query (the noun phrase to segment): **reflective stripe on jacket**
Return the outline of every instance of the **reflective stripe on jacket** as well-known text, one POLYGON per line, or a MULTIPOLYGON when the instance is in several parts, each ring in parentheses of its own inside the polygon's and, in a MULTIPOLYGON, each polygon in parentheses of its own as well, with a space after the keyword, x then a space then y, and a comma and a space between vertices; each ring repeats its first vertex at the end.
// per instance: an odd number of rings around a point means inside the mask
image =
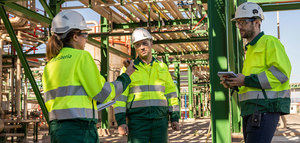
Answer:
POLYGON ((288 57, 283 46, 278 39, 272 36, 267 35, 263 35, 263 31, 259 36, 261 37, 254 39, 254 44, 253 42, 247 45, 247 49, 246 58, 244 62, 242 73, 246 76, 248 76, 251 74, 256 74, 262 89, 258 89, 258 88, 242 86, 239 92, 239 98, 241 105, 242 115, 246 115, 254 113, 255 108, 259 108, 263 112, 274 112, 289 113, 290 99, 290 89, 289 82, 291 71, 291 65, 288 57), (265 91, 268 99, 265 99, 262 90, 263 88, 265 91))
POLYGON ((149 65, 142 63, 139 58, 135 60, 135 65, 137 69, 131 76, 131 84, 127 88, 122 94, 123 95, 117 98, 117 102, 114 106, 114 109, 119 126, 125 122, 125 113, 129 118, 142 119, 153 119, 165 117, 169 114, 177 112, 179 113, 179 103, 176 91, 176 87, 169 72, 168 67, 163 63, 158 61, 154 58, 149 65), (123 116, 117 116, 117 114, 122 115, 123 116), (121 117, 123 119, 117 119, 121 117))
POLYGON ((66 119, 85 118, 89 119, 98 118, 97 111, 96 101, 103 103, 107 102, 114 98, 116 94, 121 94, 123 90, 122 82, 118 81, 110 83, 105 81, 105 79, 101 76, 99 71, 92 57, 89 52, 83 50, 79 50, 72 48, 64 47, 56 57, 50 60, 47 64, 44 69, 43 78, 43 86, 45 97, 45 102, 49 115, 49 120, 61 120, 66 119))

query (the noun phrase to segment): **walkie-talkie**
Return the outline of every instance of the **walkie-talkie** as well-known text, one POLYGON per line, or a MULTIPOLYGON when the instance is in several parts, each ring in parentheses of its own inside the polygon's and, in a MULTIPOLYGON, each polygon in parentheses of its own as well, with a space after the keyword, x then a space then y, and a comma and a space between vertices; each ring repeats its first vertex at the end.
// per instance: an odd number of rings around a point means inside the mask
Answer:
MULTIPOLYGON (((123 63, 126 68, 130 65, 130 60, 128 59, 123 62, 123 63)), ((138 70, 135 66, 134 64, 133 67, 135 70, 138 70)))
POLYGON ((257 96, 257 103, 256 104, 255 111, 251 116, 251 126, 254 127, 258 127, 256 128, 260 127, 261 121, 261 117, 262 113, 259 111, 257 105, 258 107, 258 103, 259 93, 257 96))

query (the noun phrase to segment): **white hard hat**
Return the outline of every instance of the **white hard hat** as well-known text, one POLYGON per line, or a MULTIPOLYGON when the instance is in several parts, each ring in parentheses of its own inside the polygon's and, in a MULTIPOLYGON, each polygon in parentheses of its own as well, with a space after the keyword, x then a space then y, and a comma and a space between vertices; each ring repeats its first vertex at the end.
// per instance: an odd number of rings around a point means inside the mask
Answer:
POLYGON ((90 30, 92 29, 88 28, 85 20, 83 16, 79 13, 75 11, 71 10, 65 10, 60 12, 53 18, 52 23, 51 32, 54 33, 60 34, 65 33, 64 35, 66 36, 67 33, 73 29, 77 29, 85 31, 90 30))
POLYGON ((238 7, 236 11, 235 16, 232 20, 235 20, 241 18, 249 18, 258 17, 262 19, 263 20, 264 18, 263 11, 261 7, 257 4, 252 2, 246 2, 244 3, 239 6, 238 7))
POLYGON ((132 42, 133 44, 139 41, 147 39, 152 40, 152 36, 151 35, 146 29, 142 28, 138 28, 134 30, 132 34, 132 42))

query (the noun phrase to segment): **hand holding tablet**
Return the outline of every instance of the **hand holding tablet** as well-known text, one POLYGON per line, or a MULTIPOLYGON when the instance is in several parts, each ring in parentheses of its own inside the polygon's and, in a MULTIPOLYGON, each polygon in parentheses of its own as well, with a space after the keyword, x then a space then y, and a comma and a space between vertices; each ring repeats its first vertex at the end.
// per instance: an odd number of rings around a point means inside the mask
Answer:
POLYGON ((221 79, 224 78, 233 78, 238 77, 237 74, 236 74, 232 71, 228 71, 230 72, 218 72, 217 74, 221 79))

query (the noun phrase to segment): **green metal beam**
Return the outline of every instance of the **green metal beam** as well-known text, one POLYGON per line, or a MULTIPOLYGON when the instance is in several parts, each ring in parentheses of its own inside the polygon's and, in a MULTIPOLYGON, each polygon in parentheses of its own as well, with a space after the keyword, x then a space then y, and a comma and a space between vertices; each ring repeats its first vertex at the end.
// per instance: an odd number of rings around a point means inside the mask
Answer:
POLYGON ((217 71, 228 71, 227 54, 227 46, 226 23, 225 11, 226 13, 225 2, 227 0, 209 0, 208 3, 209 30, 209 53, 210 81, 211 87, 210 85, 211 95, 211 125, 212 139, 212 143, 231 143, 231 137, 229 101, 229 94, 228 89, 225 89, 221 84, 220 86, 220 81, 217 75, 217 71))
POLYGON ((0 3, 0 5, 4 6, 10 9, 7 10, 12 11, 13 9, 13 13, 15 13, 19 16, 21 16, 33 21, 38 22, 44 23, 43 24, 43 25, 47 25, 51 24, 51 19, 33 11, 27 8, 15 3, 0 3))
POLYGON ((64 0, 49 0, 49 5, 51 12, 52 10, 53 15, 55 15, 59 13, 60 11, 60 7, 62 2, 63 4, 64 0))
MULTIPOLYGON (((237 38, 237 29, 235 25, 231 21, 231 16, 234 15, 234 1, 226 1, 225 6, 226 4, 226 23, 227 47, 227 56, 229 67, 228 65, 229 71, 234 71, 235 73, 239 73, 239 63, 241 63, 238 58, 239 57, 240 57, 238 50, 237 40, 241 40, 237 38)), ((230 96, 231 104, 231 116, 232 132, 237 133, 239 133, 241 130, 241 119, 239 107, 237 94, 235 92, 234 94, 230 96)))
POLYGON ((274 4, 262 4, 261 6, 264 12, 277 11, 292 10, 299 10, 300 8, 300 2, 292 2, 294 3, 290 3, 274 4))
POLYGON ((257 3, 261 6, 264 12, 277 11, 292 10, 296 10, 300 9, 300 5, 299 0, 297 3, 296 1, 294 2, 290 0, 247 0, 248 2, 252 2, 257 3))
MULTIPOLYGON (((27 58, 45 58, 46 56, 46 54, 44 53, 41 53, 37 54, 25 54, 23 55, 27 58)), ((15 58, 18 56, 16 55, 3 55, 3 59, 8 58, 15 58)))
MULTIPOLYGON (((150 27, 158 27, 159 25, 159 21, 151 21, 148 23, 146 22, 132 23, 119 24, 115 23, 112 24, 114 30, 119 29, 138 28, 136 27, 149 27, 148 25, 149 23, 150 27)), ((194 25, 198 23, 201 19, 202 18, 197 18, 192 21, 191 19, 180 19, 164 21, 165 25, 167 26, 182 25, 180 26, 187 24, 189 25, 190 24, 194 25)), ((205 23, 207 20, 205 19, 201 22, 205 23)))
MULTIPOLYGON (((153 44, 170 44, 181 43, 196 42, 203 42, 208 41, 208 37, 204 36, 206 37, 201 37, 186 39, 181 39, 165 40, 159 40, 153 41, 153 44)), ((110 34, 112 35, 108 34, 107 35, 105 34, 103 35, 99 34, 102 36, 110 36, 114 35, 115 36, 114 34, 110 34)), ((93 39, 91 37, 97 37, 94 33, 89 39, 93 39)))
POLYGON ((3 21, 7 31, 9 34, 12 41, 12 44, 15 49, 17 52, 17 54, 20 59, 22 65, 24 69, 26 77, 28 78, 35 94, 42 111, 45 118, 48 124, 49 124, 49 121, 48 112, 45 105, 44 101, 38 87, 36 82, 33 76, 30 68, 27 62, 21 47, 15 34, 15 32, 6 14, 6 10, 5 10, 3 5, 1 5, 0 8, 0 15, 3 21))
POLYGON ((189 52, 180 52, 166 53, 160 53, 156 55, 159 56, 163 56, 167 54, 170 55, 195 55, 202 54, 206 54, 209 52, 207 51, 193 51, 189 52))
POLYGON ((164 40, 159 40, 153 41, 153 44, 168 44, 183 43, 198 42, 203 42, 208 41, 208 37, 197 37, 197 38, 181 39, 164 40))
POLYGON ((50 9, 50 8, 45 0, 39 0, 39 1, 48 15, 51 19, 54 18, 54 14, 53 13, 50 9))
MULTIPOLYGON (((100 71, 102 76, 107 80, 108 80, 109 68, 109 37, 107 36, 101 36, 101 71, 100 71)), ((101 123, 101 128, 103 129, 107 129, 109 128, 108 115, 108 110, 106 109, 104 110, 102 110, 101 118, 102 116, 101 123)), ((109 25, 108 20, 104 17, 100 16, 100 22, 101 20, 100 27, 100 31, 103 32, 108 32, 109 30, 109 25)))
MULTIPOLYGON (((130 58, 131 56, 123 52, 109 46, 108 50, 110 50, 108 51, 119 56, 126 58, 130 58)), ((101 44, 102 46, 100 47, 103 47, 102 43, 96 40, 89 36, 88 39, 88 43, 94 46, 99 47, 101 44)))
MULTIPOLYGON (((151 32, 151 34, 158 34, 173 33, 178 33, 182 32, 191 33, 203 34, 207 34, 208 32, 205 30, 198 30, 194 32, 195 31, 187 30, 176 30, 174 31, 159 31, 151 32)), ((108 36, 121 36, 132 35, 132 32, 124 33, 125 32, 121 33, 113 33, 110 32, 106 33, 90 33, 88 34, 92 37, 108 36)))

